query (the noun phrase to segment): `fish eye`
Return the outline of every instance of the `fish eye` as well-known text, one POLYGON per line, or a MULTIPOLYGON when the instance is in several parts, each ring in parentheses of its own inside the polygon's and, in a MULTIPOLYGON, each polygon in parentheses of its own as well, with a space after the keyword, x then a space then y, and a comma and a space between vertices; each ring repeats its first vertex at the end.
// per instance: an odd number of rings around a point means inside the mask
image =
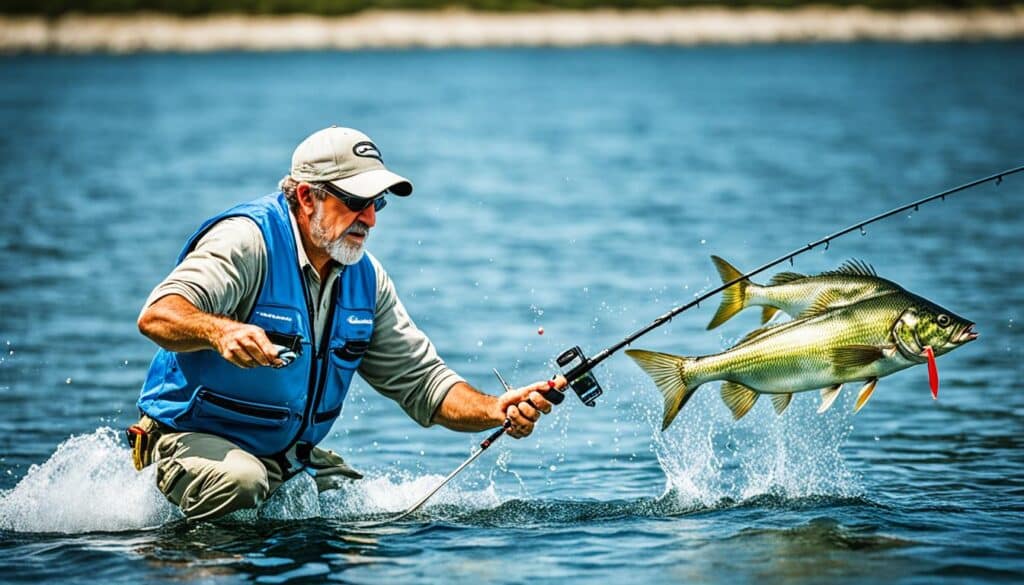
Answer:
POLYGON ((951 319, 948 315, 944 314, 940 314, 937 318, 937 322, 939 326, 944 327, 948 327, 951 323, 951 319))

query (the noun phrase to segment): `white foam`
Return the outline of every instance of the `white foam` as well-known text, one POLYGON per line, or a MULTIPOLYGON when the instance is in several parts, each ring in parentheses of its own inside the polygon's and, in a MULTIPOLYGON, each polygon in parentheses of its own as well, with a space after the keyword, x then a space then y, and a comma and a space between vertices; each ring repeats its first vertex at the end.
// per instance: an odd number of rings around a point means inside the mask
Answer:
POLYGON ((847 467, 841 448, 851 430, 848 408, 841 400, 824 417, 815 413, 816 394, 809 392, 795 395, 792 406, 781 416, 777 416, 764 399, 741 421, 734 421, 713 392, 704 391, 693 398, 668 431, 655 437, 656 455, 666 475, 666 497, 673 497, 684 507, 707 507, 727 499, 741 501, 767 495, 793 499, 814 496, 852 497, 861 495, 863 490, 859 480, 847 467))
POLYGON ((139 474, 132 465, 130 452, 123 444, 117 431, 105 426, 88 435, 73 436, 62 443, 45 463, 33 466, 15 487, 0 494, 0 528, 21 532, 46 532, 77 533, 95 531, 127 531, 157 526, 181 516, 155 487, 154 470, 151 466, 139 474))
MULTIPOLYGON (((184 516, 156 489, 153 465, 138 473, 132 466, 130 453, 117 431, 106 426, 87 435, 73 436, 62 443, 45 463, 32 466, 15 487, 0 494, 0 529, 22 532, 79 533, 97 531, 113 532, 153 528, 184 516)), ((407 508, 432 489, 444 478, 440 475, 408 476, 385 473, 342 485, 340 489, 317 494, 315 483, 307 474, 300 474, 280 487, 259 510, 240 511, 232 515, 233 520, 277 519, 340 518, 363 518, 376 514, 396 513, 407 508)), ((482 488, 460 488, 458 482, 440 491, 425 507, 425 511, 453 506, 460 511, 497 507, 502 501, 492 483, 482 488)))
MULTIPOLYGON (((434 488, 445 478, 441 475, 427 475, 417 477, 385 475, 370 477, 344 485, 341 489, 329 491, 319 495, 324 517, 364 517, 369 515, 397 513, 405 510, 434 488)), ((492 483, 481 489, 459 489, 458 484, 446 486, 425 504, 423 510, 428 513, 439 508, 455 507, 461 511, 495 508, 503 502, 492 483)))

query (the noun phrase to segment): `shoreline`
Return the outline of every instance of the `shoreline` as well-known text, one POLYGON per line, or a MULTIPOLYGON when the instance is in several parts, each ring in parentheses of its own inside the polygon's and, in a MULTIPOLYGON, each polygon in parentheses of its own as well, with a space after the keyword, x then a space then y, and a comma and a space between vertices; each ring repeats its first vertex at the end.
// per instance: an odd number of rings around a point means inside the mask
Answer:
POLYGON ((346 17, 221 15, 186 17, 165 14, 97 15, 70 14, 56 18, 0 16, 0 53, 101 53, 259 51, 514 47, 570 47, 630 45, 686 45, 877 41, 918 42, 1007 40, 1024 39, 1024 4, 1007 9, 882 11, 861 7, 812 6, 792 9, 740 8, 679 8, 625 11, 608 10, 517 13, 490 13, 453 10, 420 12, 398 11, 369 11, 346 17))

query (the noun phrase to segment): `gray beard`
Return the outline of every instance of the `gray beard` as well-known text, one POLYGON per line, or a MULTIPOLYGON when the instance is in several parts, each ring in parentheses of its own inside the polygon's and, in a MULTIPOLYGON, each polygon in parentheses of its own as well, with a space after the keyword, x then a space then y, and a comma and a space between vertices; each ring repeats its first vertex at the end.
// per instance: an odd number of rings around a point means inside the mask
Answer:
POLYGON ((358 220, 351 225, 337 238, 332 240, 327 237, 327 229, 322 225, 323 219, 323 204, 317 201, 315 213, 310 222, 310 238, 315 245, 323 248, 331 258, 343 265, 354 265, 362 259, 365 247, 361 244, 352 244, 345 239, 346 235, 353 232, 357 233, 368 234, 369 226, 358 220))

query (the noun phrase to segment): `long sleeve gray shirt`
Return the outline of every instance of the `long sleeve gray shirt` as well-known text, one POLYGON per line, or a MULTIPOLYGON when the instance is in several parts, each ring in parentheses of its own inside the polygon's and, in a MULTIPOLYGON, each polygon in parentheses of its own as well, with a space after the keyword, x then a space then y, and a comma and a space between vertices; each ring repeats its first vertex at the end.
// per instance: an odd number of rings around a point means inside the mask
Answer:
MULTIPOLYGON (((464 380, 444 363, 427 337, 412 321, 398 297, 394 284, 378 260, 370 255, 377 277, 377 294, 374 328, 369 347, 358 369, 360 376, 375 390, 398 403, 410 417, 423 426, 429 426, 434 413, 454 384, 464 380)), ((186 257, 152 292, 146 302, 144 310, 162 297, 173 294, 180 295, 204 312, 228 317, 240 321, 246 318, 255 304, 267 267, 267 248, 259 227, 248 218, 236 217, 221 220, 205 233, 186 257)), ((302 273, 313 300, 314 313, 313 318, 316 337, 321 339, 332 299, 320 291, 330 291, 342 268, 335 264, 324 283, 305 253, 294 217, 291 218, 302 273)))

